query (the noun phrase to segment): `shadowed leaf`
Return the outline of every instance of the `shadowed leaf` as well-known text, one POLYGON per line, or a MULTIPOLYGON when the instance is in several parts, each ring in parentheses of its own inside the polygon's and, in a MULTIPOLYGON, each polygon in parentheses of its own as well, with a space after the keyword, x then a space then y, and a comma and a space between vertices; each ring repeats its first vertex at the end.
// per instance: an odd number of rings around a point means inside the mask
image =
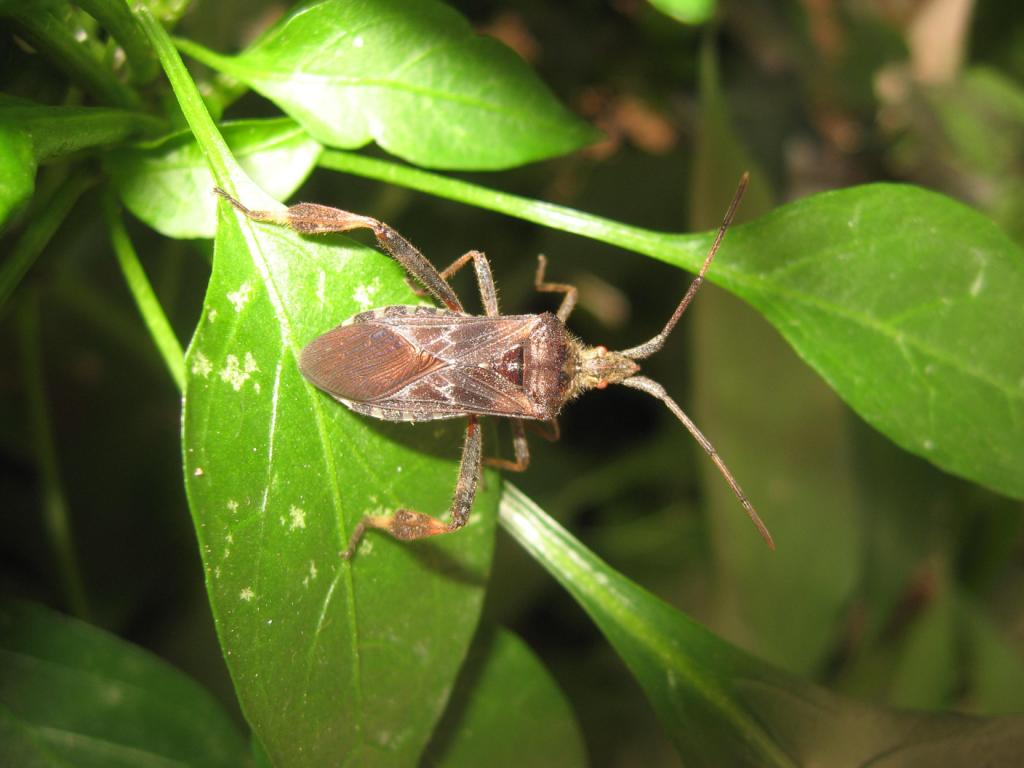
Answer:
POLYGON ((834 695, 740 651, 609 567, 515 488, 506 483, 500 510, 502 525, 571 593, 602 631, 639 681, 686 764, 696 766, 923 766, 941 764, 945 766, 1012 765, 1024 747, 1024 716, 977 718, 943 713, 935 714, 874 707, 834 695))
POLYGON ((586 765, 582 736, 568 702, 546 669, 522 640, 507 630, 485 627, 477 636, 460 676, 449 707, 423 760, 423 765, 441 768, 473 767, 486 764, 490 768, 528 766, 568 768, 586 765))
POLYGON ((73 766, 104 768, 139 766, 244 766, 248 748, 229 717, 205 689, 158 658, 96 628, 30 603, 4 601, 0 606, 0 764, 11 766, 73 766))

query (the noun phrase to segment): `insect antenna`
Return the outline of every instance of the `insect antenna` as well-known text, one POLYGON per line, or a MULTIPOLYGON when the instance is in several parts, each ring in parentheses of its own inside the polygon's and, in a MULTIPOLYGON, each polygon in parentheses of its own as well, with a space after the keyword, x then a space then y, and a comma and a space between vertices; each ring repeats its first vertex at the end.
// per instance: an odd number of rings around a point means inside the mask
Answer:
POLYGON ((674 400, 668 395, 663 386, 651 379, 641 376, 633 376, 618 383, 640 390, 662 401, 690 432, 710 458, 728 483, 760 534, 770 549, 774 550, 775 546, 772 536, 744 492, 711 443, 674 400))
POLYGON ((661 332, 645 343, 619 352, 623 356, 636 360, 645 359, 660 350, 704 281, 704 277, 733 219, 749 180, 749 173, 745 172, 741 178, 736 191, 713 243, 696 278, 690 284, 683 298, 661 332))

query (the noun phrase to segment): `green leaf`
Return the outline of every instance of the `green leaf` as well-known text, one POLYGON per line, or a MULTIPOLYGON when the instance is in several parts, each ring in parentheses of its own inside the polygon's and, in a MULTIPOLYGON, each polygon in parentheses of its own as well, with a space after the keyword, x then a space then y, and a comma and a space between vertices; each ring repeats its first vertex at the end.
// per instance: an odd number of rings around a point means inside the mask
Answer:
POLYGON ((1024 498, 1024 360, 1018 346, 1024 330, 1024 251, 987 219, 963 205, 919 188, 879 184, 821 194, 789 205, 729 234, 714 279, 755 306, 862 417, 902 447, 950 471, 1017 498, 1024 498))
POLYGON ((4 96, 0 101, 0 125, 18 128, 31 138, 33 156, 39 164, 91 148, 116 144, 134 135, 158 130, 164 123, 151 116, 127 110, 92 107, 57 107, 40 105, 4 96))
POLYGON ((36 165, 31 138, 25 131, 11 125, 0 124, 0 229, 23 208, 34 192, 36 165))
POLYGON ((85 149, 117 143, 130 136, 158 127, 161 123, 148 115, 117 109, 78 107, 50 107, 0 94, 0 227, 30 199, 34 191, 34 180, 38 164, 54 160, 85 149))
POLYGON ((774 766, 820 765, 839 766, 914 766, 918 765, 975 766, 981 753, 993 764, 1013 764, 1024 747, 1024 716, 981 718, 891 710, 845 700, 760 661, 722 641, 706 629, 610 568, 510 484, 506 484, 500 511, 502 525, 573 595, 602 631, 636 677, 687 765, 774 766))
POLYGON ((381 254, 341 238, 313 242, 273 226, 255 225, 223 207, 215 245, 214 266, 200 325, 188 351, 184 419, 186 481, 219 634, 246 715, 277 765, 321 765, 349 760, 384 765, 408 763, 420 753, 442 711, 478 617, 492 549, 496 482, 479 498, 471 524, 461 534, 411 545, 370 533, 351 564, 339 558, 357 521, 364 515, 407 506, 437 514, 448 508, 461 446, 461 427, 379 423, 352 413, 304 380, 296 366, 300 347, 354 313, 372 306, 415 302, 397 266, 381 254))
POLYGON ((453 693, 451 702, 423 760, 423 765, 444 768, 472 767, 486 765, 492 768, 527 766, 568 768, 586 765, 584 744, 573 713, 558 685, 526 644, 517 636, 504 629, 484 628, 475 640, 453 693))
MULTIPOLYGON (((133 214, 164 235, 176 238, 212 238, 216 230, 216 196, 212 193, 216 183, 199 146, 190 132, 186 130, 143 145, 119 148, 105 158, 104 167, 111 176, 124 204, 133 214)), ((267 120, 249 120, 226 124, 220 127, 225 140, 245 172, 270 195, 280 199, 288 198, 307 177, 314 166, 321 147, 289 118, 267 120)))
MULTIPOLYGON (((949 471, 1018 499, 1024 496, 1024 361, 1019 342, 1024 333, 1024 251, 986 217, 939 194, 907 185, 873 184, 820 194, 783 206, 757 221, 731 229, 707 277, 750 303, 768 319, 796 350, 863 418, 902 447, 949 471)), ((680 235, 651 231, 560 206, 513 195, 391 163, 335 151, 323 154, 325 166, 425 191, 633 250, 695 272, 706 255, 714 234, 680 235)))
POLYGON ((354 149, 373 141, 389 152, 418 165, 462 169, 501 169, 570 152, 598 138, 596 132, 565 109, 527 66, 513 52, 491 38, 476 35, 463 17, 436 0, 381 0, 357 3, 326 0, 309 4, 284 19, 258 42, 238 57, 225 57, 182 39, 177 45, 191 56, 252 86, 300 123, 315 138, 328 145, 354 149))
POLYGON ((663 13, 678 21, 688 24, 701 24, 711 19, 716 9, 716 0, 649 0, 650 4, 663 13))
POLYGON ((0 656, 3 672, 0 676, 0 764, 12 765, 103 767, 128 766, 238 766, 247 763, 248 746, 225 712, 205 689, 155 656, 91 626, 30 603, 0 601, 0 656))
MULTIPOLYGON (((395 261, 345 238, 305 239, 281 227, 255 224, 223 203, 219 209, 213 268, 200 322, 188 351, 183 420, 183 458, 187 492, 201 550, 216 627, 243 711, 275 766, 317 766, 336 764, 406 765, 419 756, 443 710, 477 622, 493 547, 497 478, 489 477, 468 527, 456 535, 410 545, 370 533, 351 562, 339 559, 359 518, 403 505, 438 514, 449 506, 463 430, 456 423, 414 427, 358 417, 304 380, 296 363, 302 345, 367 306, 416 301, 395 261)), ((239 169, 163 29, 144 8, 136 10, 218 183, 254 207, 274 204, 239 169)))

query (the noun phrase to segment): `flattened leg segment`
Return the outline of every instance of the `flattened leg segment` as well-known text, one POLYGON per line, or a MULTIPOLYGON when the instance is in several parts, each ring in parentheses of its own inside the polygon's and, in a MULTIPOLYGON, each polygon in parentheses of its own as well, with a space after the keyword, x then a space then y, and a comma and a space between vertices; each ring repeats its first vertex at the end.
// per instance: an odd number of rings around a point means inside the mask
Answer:
POLYGON ((225 199, 240 212, 254 221, 273 223, 286 226, 303 235, 343 232, 363 228, 372 230, 380 246, 435 297, 453 311, 462 312, 463 308, 457 296, 437 270, 415 247, 389 226, 375 219, 328 206, 310 203, 302 203, 291 206, 283 213, 248 209, 239 201, 220 188, 215 188, 216 193, 225 199))
POLYGON ((482 461, 482 451, 481 434, 477 417, 469 416, 458 480, 449 511, 450 519, 447 523, 423 513, 403 508, 390 515, 364 517, 354 529, 347 548, 342 554, 342 558, 348 560, 353 557, 361 539, 368 528, 381 530, 400 540, 414 540, 455 531, 464 526, 468 520, 476 494, 482 461))

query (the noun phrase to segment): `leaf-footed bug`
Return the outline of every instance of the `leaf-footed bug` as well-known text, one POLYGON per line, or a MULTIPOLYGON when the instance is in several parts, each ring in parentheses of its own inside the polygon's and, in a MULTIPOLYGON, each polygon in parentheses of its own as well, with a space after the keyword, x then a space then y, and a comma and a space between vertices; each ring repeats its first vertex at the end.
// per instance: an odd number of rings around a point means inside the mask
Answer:
POLYGON ((524 422, 548 422, 557 438, 557 416, 563 406, 583 392, 619 384, 643 391, 663 402, 696 439, 724 477, 769 547, 775 547, 767 528, 710 442, 659 383, 638 374, 640 361, 660 350, 697 292, 733 218, 749 178, 744 174, 702 267, 661 332, 643 344, 618 352, 582 344, 564 326, 578 299, 573 285, 545 282, 546 258, 539 256, 534 286, 538 291, 564 294, 556 314, 501 315, 489 263, 483 252, 469 251, 440 272, 413 246, 388 225, 374 219, 327 206, 302 202, 280 212, 250 210, 219 188, 215 191, 249 219, 286 226, 301 234, 324 234, 363 228, 372 230, 380 246, 446 308, 395 305, 359 313, 309 343, 301 352, 299 367, 308 380, 355 412, 390 421, 420 421, 466 417, 468 422, 459 473, 447 522, 411 509, 399 509, 392 514, 364 517, 355 528, 342 558, 350 560, 367 528, 377 528, 405 541, 456 531, 467 523, 483 464, 513 471, 525 471, 530 459, 524 422), (483 415, 511 419, 515 460, 483 457, 479 419, 483 415), (446 279, 472 260, 486 316, 469 316, 446 279))

